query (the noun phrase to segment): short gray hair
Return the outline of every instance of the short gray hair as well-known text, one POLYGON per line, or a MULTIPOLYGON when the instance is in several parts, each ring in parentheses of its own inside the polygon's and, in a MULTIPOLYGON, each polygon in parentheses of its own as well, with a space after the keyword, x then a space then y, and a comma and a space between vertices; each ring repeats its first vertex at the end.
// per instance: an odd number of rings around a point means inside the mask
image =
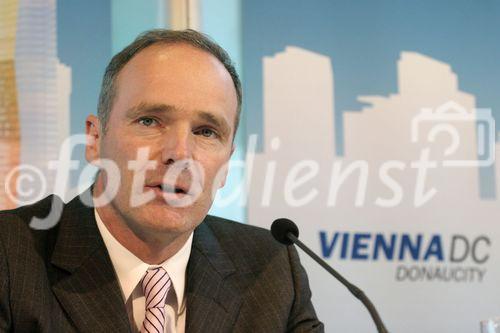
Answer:
POLYGON ((235 134, 239 123, 242 101, 242 93, 241 82, 231 59, 225 50, 209 37, 201 33, 191 29, 181 30, 156 29, 144 32, 140 35, 130 44, 112 58, 105 71, 103 78, 98 105, 98 117, 101 123, 101 128, 104 134, 107 129, 110 114, 116 94, 116 78, 123 67, 138 53, 142 50, 154 44, 163 44, 167 45, 172 44, 185 43, 209 53, 216 57, 224 66, 231 76, 236 91, 237 99, 237 110, 234 134, 235 134))

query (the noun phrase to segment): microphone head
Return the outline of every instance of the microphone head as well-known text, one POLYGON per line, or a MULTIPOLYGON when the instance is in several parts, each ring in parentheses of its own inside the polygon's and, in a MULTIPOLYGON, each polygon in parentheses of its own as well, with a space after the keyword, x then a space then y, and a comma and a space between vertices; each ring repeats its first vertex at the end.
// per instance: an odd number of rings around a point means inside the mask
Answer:
POLYGON ((289 245, 293 244, 293 241, 289 239, 288 234, 290 231, 294 236, 298 238, 299 234, 299 230, 295 223, 288 219, 284 218, 280 218, 275 220, 272 224, 271 229, 271 233, 276 240, 282 244, 289 245))

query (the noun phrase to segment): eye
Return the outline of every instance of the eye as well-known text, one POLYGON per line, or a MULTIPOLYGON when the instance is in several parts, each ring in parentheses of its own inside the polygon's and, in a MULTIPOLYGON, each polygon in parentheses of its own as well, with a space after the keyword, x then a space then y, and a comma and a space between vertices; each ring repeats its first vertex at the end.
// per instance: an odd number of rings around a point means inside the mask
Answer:
POLYGON ((143 117, 138 120, 138 123, 144 126, 149 127, 153 125, 154 123, 158 123, 157 122, 155 119, 148 117, 143 117))
POLYGON ((212 137, 216 137, 217 135, 217 133, 213 130, 209 128, 201 128, 194 132, 194 133, 208 138, 212 137))

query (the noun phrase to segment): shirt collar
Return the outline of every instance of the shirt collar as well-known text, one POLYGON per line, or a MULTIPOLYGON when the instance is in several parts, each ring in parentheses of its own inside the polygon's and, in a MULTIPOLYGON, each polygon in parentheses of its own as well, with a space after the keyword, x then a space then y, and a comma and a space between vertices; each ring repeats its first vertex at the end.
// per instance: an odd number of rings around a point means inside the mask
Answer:
POLYGON ((171 257, 159 265, 149 265, 137 257, 114 238, 102 221, 95 208, 94 212, 98 228, 103 239, 115 270, 126 302, 129 298, 149 267, 163 267, 167 272, 172 281, 177 300, 177 309, 180 313, 184 298, 186 269, 190 255, 193 232, 181 249, 171 257))

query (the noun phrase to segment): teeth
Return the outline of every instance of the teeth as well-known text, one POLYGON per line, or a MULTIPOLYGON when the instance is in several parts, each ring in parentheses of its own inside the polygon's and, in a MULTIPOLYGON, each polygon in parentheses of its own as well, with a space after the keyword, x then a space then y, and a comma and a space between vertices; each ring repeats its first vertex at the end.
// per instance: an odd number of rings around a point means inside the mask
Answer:
POLYGON ((182 194, 186 192, 182 189, 178 187, 174 187, 166 184, 161 185, 161 187, 164 192, 180 194, 182 194))
POLYGON ((166 184, 162 184, 164 185, 161 185, 162 190, 165 192, 173 193, 175 192, 175 188, 166 184))

